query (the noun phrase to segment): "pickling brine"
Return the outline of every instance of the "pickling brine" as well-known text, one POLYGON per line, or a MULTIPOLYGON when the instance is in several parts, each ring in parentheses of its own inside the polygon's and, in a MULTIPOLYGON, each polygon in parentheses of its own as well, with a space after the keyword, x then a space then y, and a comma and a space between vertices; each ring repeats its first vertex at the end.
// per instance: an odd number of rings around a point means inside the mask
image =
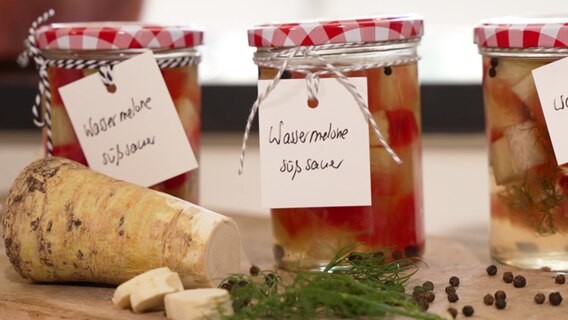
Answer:
POLYGON ((554 270, 568 270, 568 170, 557 164, 549 133, 532 74, 532 70, 563 57, 562 47, 551 47, 546 53, 537 49, 547 47, 544 42, 530 42, 528 33, 522 32, 529 29, 531 23, 547 23, 538 20, 527 20, 529 27, 514 24, 505 26, 501 20, 497 23, 488 23, 476 29, 476 40, 483 55, 483 88, 487 142, 489 146, 491 217, 490 246, 492 257, 500 262, 524 268, 550 268, 554 270), (502 32, 514 30, 520 35, 518 41, 503 42, 494 40, 500 37, 488 39, 480 38, 480 32, 488 28, 500 28, 502 32))

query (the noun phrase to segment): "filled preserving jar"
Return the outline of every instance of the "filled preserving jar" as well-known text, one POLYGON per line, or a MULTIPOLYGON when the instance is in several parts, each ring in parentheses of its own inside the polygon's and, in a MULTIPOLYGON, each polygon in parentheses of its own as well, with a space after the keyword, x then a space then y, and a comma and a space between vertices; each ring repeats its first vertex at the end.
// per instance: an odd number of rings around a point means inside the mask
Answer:
POLYGON ((568 173, 557 162, 532 72, 536 68, 568 56, 568 18, 526 17, 509 17, 489 20, 476 27, 474 34, 483 62, 483 91, 487 142, 489 147, 491 229, 490 233, 490 249, 492 257, 499 262, 523 268, 539 269, 568 270, 568 173))
MULTIPOLYGON (((199 157, 201 126, 201 91, 198 79, 198 66, 200 54, 196 47, 202 44, 203 32, 195 27, 175 26, 162 26, 123 22, 103 22, 99 23, 74 23, 52 24, 41 27, 34 33, 37 46, 46 62, 46 73, 50 91, 49 98, 43 93, 42 102, 42 114, 44 119, 48 120, 43 127, 43 138, 46 153, 67 158, 88 165, 87 160, 80 145, 63 102, 58 91, 60 87, 99 71, 99 67, 105 64, 110 66, 140 54, 148 50, 152 50, 172 99, 186 135, 196 156, 199 157), (50 100, 48 111, 46 105, 46 99, 50 100)), ((199 177, 198 168, 159 183, 151 187, 197 204, 199 195, 198 190, 199 177)))
MULTIPOLYGON (((325 265, 341 248, 354 243, 362 244, 354 250, 365 251, 389 248, 393 259, 420 257, 424 248, 423 204, 421 149, 421 123, 420 94, 417 72, 417 46, 422 34, 423 26, 421 18, 412 15, 404 16, 376 17, 351 20, 325 21, 259 25, 249 30, 249 45, 256 47, 255 60, 259 66, 259 80, 274 79, 285 60, 288 65, 280 78, 285 79, 304 79, 307 75, 306 70, 314 72, 327 68, 326 63, 346 70, 343 74, 349 78, 356 77, 366 77, 368 108, 387 143, 400 158, 401 163, 397 163, 369 126, 369 141, 372 206, 284 208, 271 209, 274 243, 274 255, 279 266, 286 269, 296 269, 317 268, 325 265), (316 55, 302 53, 289 57, 290 48, 309 47, 316 55)), ((338 76, 329 73, 322 74, 321 78, 338 76)))

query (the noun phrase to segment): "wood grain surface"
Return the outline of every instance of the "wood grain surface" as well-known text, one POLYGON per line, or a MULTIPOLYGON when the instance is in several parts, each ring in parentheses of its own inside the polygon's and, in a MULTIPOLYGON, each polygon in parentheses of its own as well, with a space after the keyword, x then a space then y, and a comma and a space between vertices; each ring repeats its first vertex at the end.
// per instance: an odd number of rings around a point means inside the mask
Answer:
MULTIPOLYGON (((426 280, 432 281, 435 285, 436 298, 429 311, 443 315, 451 305, 460 311, 464 305, 472 305, 475 310, 473 319, 560 319, 568 318, 568 300, 559 306, 551 306, 548 302, 539 306, 532 301, 537 292, 549 293, 557 290, 568 299, 568 285, 559 285, 554 283, 554 273, 539 271, 523 271, 500 265, 498 274, 493 277, 488 276, 485 270, 489 262, 487 239, 435 237, 431 236, 428 240, 426 254, 417 274, 408 285, 407 291, 426 280), (508 297, 506 310, 498 310, 493 306, 484 306, 483 297, 488 293, 492 294, 497 290, 504 290, 508 297), (457 290, 460 300, 456 303, 448 303, 444 289, 451 275, 459 276, 461 283, 457 290), (527 279, 527 287, 518 289, 502 281, 503 271, 511 271, 515 274, 523 274, 527 279)), ((66 284, 35 284, 22 279, 9 264, 2 242, 0 248, 0 319, 133 319, 166 319, 163 312, 135 314, 130 311, 117 309, 110 303, 114 288, 66 284)), ((246 272, 252 263, 267 268, 273 268, 271 229, 269 218, 233 215, 240 228, 243 244, 243 253, 245 260, 242 271, 246 272)))

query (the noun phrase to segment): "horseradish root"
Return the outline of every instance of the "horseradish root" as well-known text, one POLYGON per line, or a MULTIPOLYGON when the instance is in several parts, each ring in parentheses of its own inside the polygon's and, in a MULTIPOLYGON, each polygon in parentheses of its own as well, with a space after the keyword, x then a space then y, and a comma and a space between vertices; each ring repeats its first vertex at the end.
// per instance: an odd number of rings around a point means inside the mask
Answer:
POLYGON ((215 287, 227 274, 239 272, 240 246, 238 230, 233 220, 208 210, 168 195, 105 176, 77 163, 61 158, 49 157, 35 161, 22 171, 11 188, 2 223, 6 252, 12 265, 25 278, 40 282, 75 281, 114 284, 120 284, 148 270, 167 266, 179 275, 185 288, 202 287, 215 287))

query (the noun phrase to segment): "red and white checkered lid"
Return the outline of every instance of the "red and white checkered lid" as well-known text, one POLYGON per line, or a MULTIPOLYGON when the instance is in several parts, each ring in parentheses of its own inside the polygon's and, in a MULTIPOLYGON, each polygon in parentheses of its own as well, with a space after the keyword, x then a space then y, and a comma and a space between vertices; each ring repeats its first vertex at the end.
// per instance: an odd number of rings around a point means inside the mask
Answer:
POLYGON ((346 43, 361 42, 381 42, 399 40, 419 39, 423 33, 423 21, 421 17, 412 14, 399 16, 384 16, 339 20, 317 21, 311 21, 295 23, 269 24, 258 25, 248 30, 249 45, 256 47, 288 47, 346 43))
POLYGON ((481 47, 502 48, 559 48, 568 47, 568 16, 535 16, 531 17, 505 17, 492 19, 482 22, 482 24, 474 29, 474 43, 481 47))
POLYGON ((201 45, 203 41, 203 31, 193 26, 165 26, 144 24, 128 22, 95 22, 91 23, 68 23, 47 25, 37 30, 36 35, 37 44, 40 49, 85 50, 105 50, 150 48, 154 49, 161 48, 186 48, 201 45))

